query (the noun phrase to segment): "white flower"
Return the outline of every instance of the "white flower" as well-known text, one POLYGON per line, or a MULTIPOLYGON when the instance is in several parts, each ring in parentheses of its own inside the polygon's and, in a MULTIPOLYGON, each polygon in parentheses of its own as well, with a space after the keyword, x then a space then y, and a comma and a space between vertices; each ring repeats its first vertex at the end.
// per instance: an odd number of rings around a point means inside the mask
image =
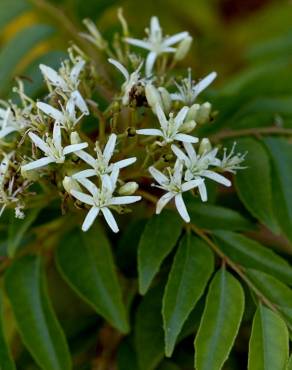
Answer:
POLYGON ((6 108, 8 109, 4 109, 0 108, 0 139, 1 139, 5 137, 11 133, 20 131, 25 128, 28 124, 28 123, 23 117, 19 117, 17 120, 13 113, 10 107, 6 108))
POLYGON ((19 195, 25 188, 29 186, 29 181, 25 181, 20 185, 16 184, 15 177, 9 171, 10 167, 10 163, 14 153, 13 152, 5 154, 0 164, 0 205, 1 203, 0 216, 1 216, 7 206, 14 204, 15 212, 15 217, 19 218, 21 215, 20 209, 23 208, 19 199, 19 195))
POLYGON ((63 148, 62 145, 61 128, 59 123, 55 123, 53 130, 53 137, 51 138, 47 136, 44 140, 39 137, 35 134, 31 132, 28 134, 33 143, 46 155, 44 157, 32 162, 22 166, 21 170, 26 171, 42 167, 47 165, 50 163, 64 163, 66 155, 79 151, 87 147, 89 143, 84 143, 69 145, 63 148))
POLYGON ((158 136, 162 137, 165 143, 170 143, 175 140, 185 142, 195 143, 198 142, 198 138, 180 132, 189 109, 188 107, 183 107, 174 118, 173 112, 169 114, 169 119, 167 119, 162 109, 158 103, 156 106, 156 113, 160 123, 161 129, 142 129, 136 130, 137 134, 154 136, 158 136))
POLYGON ((122 86, 123 94, 122 101, 123 105, 128 105, 129 103, 129 96, 131 91, 133 87, 139 83, 145 84, 144 83, 143 79, 140 78, 140 71, 143 63, 140 63, 140 64, 136 70, 130 74, 127 70, 122 64, 115 60, 111 58, 107 60, 112 64, 122 73, 125 78, 125 82, 122 86))
POLYGON ((132 164, 136 161, 136 157, 129 158, 113 163, 109 163, 113 155, 116 144, 117 137, 115 134, 111 134, 106 145, 105 146, 103 152, 101 151, 98 142, 96 146, 96 151, 97 157, 95 158, 83 150, 76 152, 76 155, 80 157, 83 161, 90 165, 91 169, 84 170, 77 173, 73 175, 73 178, 78 179, 90 177, 95 176, 100 176, 111 173, 114 167, 118 169, 122 169, 132 164))
POLYGON ((173 175, 169 168, 169 177, 168 177, 154 167, 150 167, 149 171, 153 177, 158 183, 158 187, 168 192, 162 196, 159 200, 156 207, 156 214, 159 214, 168 202, 174 198, 177 210, 185 222, 190 222, 190 218, 187 211, 185 204, 183 200, 182 193, 201 185, 205 181, 202 179, 197 179, 185 182, 182 181, 183 173, 183 165, 181 161, 177 160, 174 167, 173 175))
POLYGON ((82 228, 83 231, 87 231, 92 225, 94 221, 101 211, 107 223, 114 233, 119 232, 119 229, 112 213, 109 207, 113 206, 129 204, 139 201, 142 198, 139 196, 119 196, 117 197, 113 196, 114 190, 115 191, 118 174, 119 173, 118 169, 114 169, 110 176, 108 175, 102 175, 102 184, 100 189, 88 179, 79 179, 80 184, 84 186, 88 191, 90 195, 85 193, 74 190, 71 190, 71 194, 77 199, 81 202, 91 206, 91 208, 88 213, 83 223, 82 228))
POLYGON ((77 124, 84 115, 89 113, 86 106, 82 106, 80 107, 77 105, 76 92, 72 93, 70 98, 67 102, 65 109, 61 111, 50 105, 42 102, 37 102, 37 107, 43 112, 47 115, 52 118, 64 128, 69 131, 75 128, 77 124), (80 109, 83 114, 77 117, 75 108, 76 106, 80 109))
POLYGON ((71 93, 71 96, 74 100, 75 104, 83 113, 88 114, 88 109, 85 101, 78 90, 79 80, 79 76, 83 68, 84 68, 85 62, 83 59, 79 58, 77 62, 73 67, 74 68, 69 68, 68 63, 65 62, 60 69, 59 73, 50 67, 42 64, 40 66, 41 71, 44 76, 49 82, 52 85, 59 88, 66 93, 71 93))
MULTIPOLYGON (((231 182, 223 176, 214 171, 207 169, 211 166, 220 166, 221 161, 216 157, 218 150, 217 148, 207 152, 202 153, 201 155, 197 155, 195 150, 190 143, 183 143, 185 149, 187 154, 186 154, 180 149, 176 146, 172 144, 172 149, 175 154, 185 165, 186 169, 185 176, 185 180, 189 181, 193 179, 208 178, 228 187, 231 186, 231 182)), ((198 186, 199 191, 202 201, 207 201, 207 192, 206 187, 204 182, 198 186)))
POLYGON ((189 69, 188 72, 188 78, 183 79, 181 83, 182 84, 175 83, 176 86, 179 91, 180 92, 171 94, 172 99, 175 100, 182 101, 184 104, 189 106, 193 104, 199 94, 211 84, 217 76, 217 72, 212 72, 197 83, 195 83, 192 79, 191 73, 191 69, 189 69))
POLYGON ((150 22, 150 29, 146 30, 148 34, 148 38, 145 40, 130 38, 124 39, 130 44, 149 50, 149 53, 146 60, 146 76, 148 77, 151 75, 154 64, 157 57, 162 53, 175 52, 176 48, 172 47, 172 45, 176 44, 190 35, 188 32, 182 32, 174 35, 170 37, 164 37, 157 17, 153 16, 150 22))
POLYGON ((247 152, 243 154, 239 153, 234 154, 235 152, 236 143, 234 143, 229 154, 227 156, 227 148, 224 148, 224 154, 220 164, 220 168, 228 172, 235 173, 236 173, 236 170, 240 169, 244 169, 248 167, 239 165, 245 160, 245 158, 247 152))

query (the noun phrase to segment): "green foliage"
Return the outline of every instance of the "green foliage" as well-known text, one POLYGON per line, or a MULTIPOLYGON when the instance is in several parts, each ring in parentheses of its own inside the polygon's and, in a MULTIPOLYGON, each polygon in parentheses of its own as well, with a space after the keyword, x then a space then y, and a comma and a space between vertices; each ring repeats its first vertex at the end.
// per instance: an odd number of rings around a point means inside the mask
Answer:
POLYGON ((234 342, 236 336, 238 332, 244 309, 244 292, 239 282, 228 272, 223 267, 215 276, 211 283, 207 297, 206 306, 202 318, 198 333, 195 342, 195 368, 198 370, 216 369, 221 369, 229 354, 234 342))
MULTIPOLYGON (((230 147, 230 140, 237 140, 237 150, 248 153, 243 164, 247 168, 230 177, 235 186, 226 190, 219 186, 209 190, 209 202, 204 203, 192 197, 185 200, 191 219, 190 225, 185 225, 173 210, 165 210, 159 215, 152 215, 153 207, 148 206, 128 215, 118 236, 107 235, 99 225, 85 234, 75 228, 81 222, 75 214, 64 223, 60 223, 53 202, 39 213, 39 208, 26 213, 25 220, 17 220, 4 213, 0 220, 0 370, 61 370, 98 368, 125 370, 239 370, 292 370, 292 359, 289 355, 289 341, 292 337, 292 169, 292 147, 291 143, 292 109, 291 5, 281 0, 267 1, 260 9, 236 15, 227 23, 228 10, 221 0, 214 5, 214 0, 141 2, 137 12, 137 2, 131 0, 122 4, 131 28, 141 35, 148 18, 152 14, 162 15, 161 21, 168 33, 177 32, 185 23, 196 40, 190 57, 182 66, 181 75, 185 77, 185 67, 195 66, 195 80, 216 69, 219 76, 207 98, 214 103, 214 125, 198 127, 200 138, 210 136, 218 145, 230 147)), ((80 21, 85 17, 92 18, 106 37, 118 43, 116 11, 121 2, 116 1, 46 0, 1 0, 0 8, 0 98, 9 98, 16 78, 23 80, 26 93, 33 98, 43 99, 43 78, 38 68, 40 62, 58 68, 71 39, 100 66, 111 96, 114 84, 107 77, 99 51, 91 53, 91 46, 77 35, 84 29, 80 21)), ((99 86, 90 86, 95 94, 100 94, 99 86)), ((130 127, 133 116, 128 115, 130 127)))
POLYGON ((15 262, 7 271, 5 275, 5 284, 7 292, 18 327, 23 340, 29 350, 36 361, 43 369, 50 370, 71 370, 71 362, 69 353, 64 334, 58 322, 49 299, 45 285, 41 261, 39 257, 31 256, 25 256, 15 262))
POLYGON ((128 331, 128 324, 126 312, 122 299, 122 294, 115 268, 113 257, 111 253, 110 244, 104 235, 100 227, 92 228, 86 235, 79 230, 72 231, 61 240, 57 252, 57 264, 62 275, 69 285, 73 289, 87 302, 94 307, 97 313, 104 317, 107 320, 116 328, 124 333, 128 331))
POLYGON ((289 339, 287 327, 282 319, 275 313, 269 309, 261 305, 259 305, 253 321, 252 331, 249 346, 249 357, 248 370, 280 370, 285 369, 288 360, 289 348, 289 339))
POLYGON ((167 255, 171 252, 177 241, 181 232, 182 227, 182 223, 178 216, 173 212, 165 212, 158 216, 153 216, 147 223, 143 232, 139 243, 138 252, 139 287, 140 293, 145 295, 154 277, 157 273, 161 264, 167 255))
POLYGON ((185 321, 192 310, 203 293, 214 267, 214 258, 212 253, 204 242, 188 234, 181 242, 173 263, 163 297, 163 306, 162 310, 164 322, 165 342, 165 352, 167 356, 171 356, 179 333, 185 321))

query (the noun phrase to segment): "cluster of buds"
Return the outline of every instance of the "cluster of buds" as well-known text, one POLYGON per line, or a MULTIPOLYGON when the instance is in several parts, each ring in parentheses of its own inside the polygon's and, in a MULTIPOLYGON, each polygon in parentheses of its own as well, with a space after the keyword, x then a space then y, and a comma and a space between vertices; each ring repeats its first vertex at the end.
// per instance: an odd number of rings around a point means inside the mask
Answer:
POLYGON ((152 16, 146 39, 142 40, 129 37, 128 27, 121 11, 118 16, 122 24, 123 35, 116 37, 112 48, 91 21, 84 21, 90 34, 82 33, 83 37, 106 55, 107 71, 112 64, 123 76, 124 80, 104 110, 96 100, 96 92, 103 91, 109 87, 103 85, 104 79, 95 69, 94 61, 77 47, 70 50, 69 59, 64 61, 58 71, 44 65, 39 65, 50 93, 41 101, 35 101, 25 95, 21 80, 16 90, 22 103, 18 106, 11 101, 2 103, 0 110, 0 148, 2 155, 0 174, 0 190, 1 214, 6 207, 14 208, 16 217, 23 217, 26 208, 30 206, 29 187, 38 182, 37 193, 45 199, 48 191, 51 196, 62 197, 61 202, 69 202, 86 215, 82 227, 83 232, 88 230, 100 213, 114 233, 119 231, 113 212, 123 213, 128 210, 128 205, 140 201, 147 192, 152 178, 162 193, 156 205, 157 214, 173 199, 180 216, 187 222, 191 221, 182 194, 187 191, 207 202, 206 178, 225 186, 231 186, 230 180, 221 174, 225 171, 234 173, 243 166, 244 155, 235 152, 234 146, 229 154, 224 150, 221 158, 217 147, 213 148, 208 138, 199 139, 194 134, 196 127, 210 122, 213 108, 209 102, 197 103, 197 97, 216 79, 216 72, 211 73, 199 81, 193 81, 190 68, 186 77, 178 81, 168 73, 187 53, 193 40, 187 31, 171 36, 164 36, 157 17, 152 16), (144 49, 148 52, 145 59, 136 51, 131 51, 131 47, 144 49), (84 130, 87 122, 96 122, 91 130, 84 130))

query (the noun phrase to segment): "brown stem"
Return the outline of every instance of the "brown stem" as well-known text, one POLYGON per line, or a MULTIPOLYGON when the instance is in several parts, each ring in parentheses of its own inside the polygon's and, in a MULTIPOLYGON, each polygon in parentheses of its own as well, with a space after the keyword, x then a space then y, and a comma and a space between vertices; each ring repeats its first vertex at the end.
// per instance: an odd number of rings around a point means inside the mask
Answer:
POLYGON ((280 135, 292 135, 292 129, 283 128, 279 127, 265 127, 261 128, 244 129, 238 130, 225 130, 210 136, 209 138, 211 142, 217 142, 223 139, 239 137, 246 136, 252 136, 250 135, 256 136, 273 134, 280 135))
MULTIPOLYGON (((253 283, 245 274, 243 268, 235 263, 227 256, 223 253, 220 249, 206 234, 206 233, 193 224, 190 225, 192 230, 204 240, 211 248, 222 260, 226 264, 241 277, 241 278, 249 287, 256 295, 259 300, 260 301, 272 310, 277 313, 286 321, 281 313, 278 309, 276 305, 271 302, 253 283)), ((291 331, 291 327, 288 323, 287 325, 291 331)))

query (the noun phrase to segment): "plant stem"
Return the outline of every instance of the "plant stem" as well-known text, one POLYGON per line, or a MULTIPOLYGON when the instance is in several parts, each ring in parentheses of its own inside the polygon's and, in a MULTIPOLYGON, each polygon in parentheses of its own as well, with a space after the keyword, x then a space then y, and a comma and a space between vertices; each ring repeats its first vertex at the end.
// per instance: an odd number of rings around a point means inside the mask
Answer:
POLYGON ((226 130, 215 134, 210 136, 209 138, 211 142, 217 142, 223 139, 230 138, 240 137, 245 136, 252 136, 250 135, 256 136, 273 134, 280 135, 292 135, 292 129, 284 128, 274 126, 272 127, 252 128, 252 129, 230 130, 226 130))
MULTIPOLYGON (((254 284, 245 274, 242 267, 233 262, 230 258, 223 253, 220 249, 206 234, 206 233, 193 224, 191 223, 190 228, 208 244, 211 248, 222 260, 227 265, 241 277, 241 278, 249 287, 256 295, 259 300, 260 301, 272 310, 281 316, 285 322, 286 322, 281 313, 278 309, 276 305, 271 302, 254 284)), ((291 326, 287 323, 286 323, 291 331, 292 330, 291 326)))

